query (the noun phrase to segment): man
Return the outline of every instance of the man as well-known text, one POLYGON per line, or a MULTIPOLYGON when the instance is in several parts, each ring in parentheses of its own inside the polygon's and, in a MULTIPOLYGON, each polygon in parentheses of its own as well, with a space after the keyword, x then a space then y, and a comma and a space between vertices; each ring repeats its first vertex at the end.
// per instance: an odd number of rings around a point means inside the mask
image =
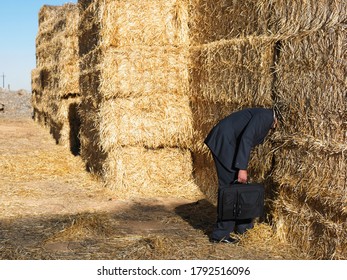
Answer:
MULTIPOLYGON (((221 190, 230 186, 233 182, 246 183, 248 177, 247 170, 250 153, 253 147, 263 142, 270 129, 276 127, 277 121, 274 110, 262 108, 249 108, 233 113, 220 121, 211 131, 205 140, 205 143, 211 151, 215 162, 218 179, 218 209, 221 202, 220 197, 221 190)), ((253 223, 252 219, 248 220, 221 220, 218 218, 214 229, 211 236, 211 242, 235 243, 238 241, 230 237, 230 233, 235 229, 237 233, 241 234, 253 227, 253 223)))

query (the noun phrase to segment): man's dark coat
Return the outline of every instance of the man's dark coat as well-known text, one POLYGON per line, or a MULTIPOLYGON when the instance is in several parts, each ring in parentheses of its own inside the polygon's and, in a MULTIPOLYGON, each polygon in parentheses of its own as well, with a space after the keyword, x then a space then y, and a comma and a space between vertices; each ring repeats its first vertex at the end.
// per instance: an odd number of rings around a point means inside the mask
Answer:
POLYGON ((263 142, 274 121, 273 109, 257 108, 249 108, 233 113, 220 121, 211 131, 205 140, 205 143, 213 153, 225 167, 237 170, 246 170, 248 165, 251 149, 255 146, 263 142))

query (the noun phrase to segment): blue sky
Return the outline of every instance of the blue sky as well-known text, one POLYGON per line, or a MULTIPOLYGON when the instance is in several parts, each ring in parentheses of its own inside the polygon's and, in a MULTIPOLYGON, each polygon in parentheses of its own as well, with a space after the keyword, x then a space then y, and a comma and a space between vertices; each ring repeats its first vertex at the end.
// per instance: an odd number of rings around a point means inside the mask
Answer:
POLYGON ((8 1, 2 0, 0 3, 0 87, 3 87, 3 73, 5 76, 5 89, 9 86, 11 90, 17 90, 22 89, 31 90, 31 70, 36 67, 35 46, 35 40, 38 29, 38 12, 43 5, 62 5, 66 3, 77 3, 77 0, 73 1, 53 0, 12 0, 8 1))

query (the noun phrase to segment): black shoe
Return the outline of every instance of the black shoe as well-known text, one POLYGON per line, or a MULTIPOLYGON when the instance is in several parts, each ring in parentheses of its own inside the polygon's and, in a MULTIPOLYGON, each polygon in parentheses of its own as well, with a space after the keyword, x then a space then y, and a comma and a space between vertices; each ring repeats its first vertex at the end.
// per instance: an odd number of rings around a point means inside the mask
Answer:
POLYGON ((238 240, 231 237, 227 238, 224 238, 220 240, 214 238, 210 238, 210 242, 213 243, 222 243, 235 244, 239 242, 238 240))

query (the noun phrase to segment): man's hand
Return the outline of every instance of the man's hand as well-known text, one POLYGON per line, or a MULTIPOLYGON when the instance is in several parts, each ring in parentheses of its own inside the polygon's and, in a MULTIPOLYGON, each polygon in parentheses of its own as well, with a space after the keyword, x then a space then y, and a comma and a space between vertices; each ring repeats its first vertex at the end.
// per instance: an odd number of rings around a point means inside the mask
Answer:
POLYGON ((238 175, 238 182, 241 183, 247 183, 247 170, 239 170, 238 175))

